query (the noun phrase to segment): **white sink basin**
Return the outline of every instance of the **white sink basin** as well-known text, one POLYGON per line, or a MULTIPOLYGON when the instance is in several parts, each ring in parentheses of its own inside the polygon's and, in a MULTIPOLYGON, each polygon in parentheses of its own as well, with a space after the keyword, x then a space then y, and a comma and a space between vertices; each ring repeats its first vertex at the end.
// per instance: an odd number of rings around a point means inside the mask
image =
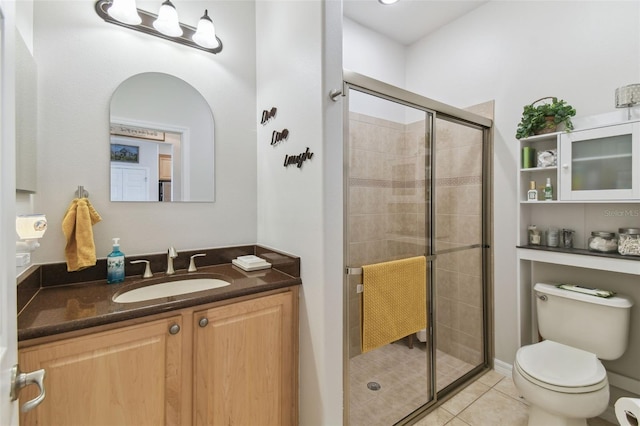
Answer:
POLYGON ((119 303, 131 303, 180 295, 195 292, 213 289, 227 286, 231 283, 220 279, 210 278, 194 278, 151 285, 127 291, 121 294, 114 296, 113 301, 119 303))

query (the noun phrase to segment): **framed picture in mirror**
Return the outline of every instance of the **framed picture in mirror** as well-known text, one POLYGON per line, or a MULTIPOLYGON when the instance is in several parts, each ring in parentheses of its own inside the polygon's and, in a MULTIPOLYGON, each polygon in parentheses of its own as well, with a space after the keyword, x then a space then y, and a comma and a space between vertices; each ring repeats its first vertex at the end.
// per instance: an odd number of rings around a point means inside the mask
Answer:
POLYGON ((111 161, 130 163, 139 163, 139 147, 135 146, 116 144, 111 144, 111 161))

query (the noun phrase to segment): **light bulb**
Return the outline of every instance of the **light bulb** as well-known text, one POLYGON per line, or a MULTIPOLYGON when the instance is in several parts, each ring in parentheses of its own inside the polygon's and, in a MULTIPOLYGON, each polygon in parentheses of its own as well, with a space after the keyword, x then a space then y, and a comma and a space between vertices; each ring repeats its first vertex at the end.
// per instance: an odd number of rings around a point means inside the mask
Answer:
POLYGON ((137 11, 135 0, 113 0, 112 4, 107 11, 108 15, 114 19, 120 22, 131 25, 139 25, 142 21, 137 11))
POLYGON ((159 10, 157 19, 153 23, 154 28, 163 34, 173 37, 177 37, 182 35, 183 31, 180 26, 177 12, 170 0, 165 0, 162 4, 159 10))
POLYGON ((204 14, 201 18, 198 23, 196 31, 192 37, 194 42, 200 46, 205 48, 212 49, 218 47, 219 43, 216 37, 215 32, 215 28, 213 23, 211 19, 208 15, 208 11, 206 9, 204 14))

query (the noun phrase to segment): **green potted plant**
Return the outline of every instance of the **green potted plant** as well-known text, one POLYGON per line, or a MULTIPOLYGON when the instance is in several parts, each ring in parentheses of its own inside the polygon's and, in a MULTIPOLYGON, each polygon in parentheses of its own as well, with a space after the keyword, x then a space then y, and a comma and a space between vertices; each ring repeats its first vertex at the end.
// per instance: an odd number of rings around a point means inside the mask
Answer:
POLYGON ((517 127, 516 138, 520 139, 539 134, 548 133, 556 131, 559 125, 563 124, 566 131, 573 130, 573 125, 570 118, 576 115, 576 110, 564 100, 553 97, 546 97, 535 101, 529 105, 524 106, 524 108, 521 121, 517 127), (551 100, 551 102, 543 103, 536 106, 537 103, 546 100, 551 100))

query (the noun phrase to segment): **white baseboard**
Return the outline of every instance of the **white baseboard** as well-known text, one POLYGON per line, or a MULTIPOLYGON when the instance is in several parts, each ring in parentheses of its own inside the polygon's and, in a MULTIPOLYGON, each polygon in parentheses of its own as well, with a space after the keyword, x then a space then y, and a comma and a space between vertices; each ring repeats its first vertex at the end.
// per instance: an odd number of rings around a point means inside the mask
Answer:
POLYGON ((621 389, 627 391, 634 393, 632 394, 640 395, 640 381, 626 376, 620 375, 616 373, 611 372, 607 372, 607 374, 610 385, 621 389))
POLYGON ((499 373, 506 377, 511 377, 512 375, 512 365, 500 360, 496 359, 495 358, 493 362, 494 366, 494 370, 499 373))

